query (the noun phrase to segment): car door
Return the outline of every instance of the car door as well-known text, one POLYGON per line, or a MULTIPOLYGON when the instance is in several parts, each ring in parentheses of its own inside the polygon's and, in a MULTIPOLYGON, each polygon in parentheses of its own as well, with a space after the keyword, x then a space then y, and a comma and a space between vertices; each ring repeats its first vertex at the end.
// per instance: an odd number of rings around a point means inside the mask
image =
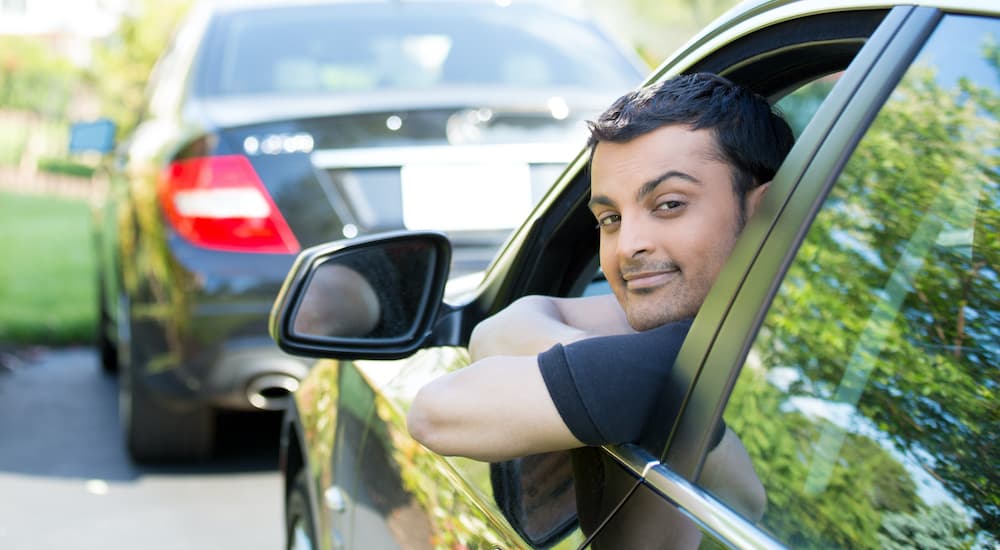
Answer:
POLYGON ((705 546, 756 547, 994 547, 997 543, 997 364, 996 335, 1000 333, 997 224, 1000 195, 997 184, 998 76, 996 41, 1000 26, 995 16, 943 13, 936 9, 903 7, 891 11, 813 116, 696 320, 675 368, 694 384, 661 461, 634 447, 610 451, 642 480, 620 513, 622 523, 655 516, 657 509, 681 510, 696 522, 705 546), (742 439, 767 494, 767 509, 761 521, 743 516, 716 490, 698 482, 713 425, 721 418, 742 439))

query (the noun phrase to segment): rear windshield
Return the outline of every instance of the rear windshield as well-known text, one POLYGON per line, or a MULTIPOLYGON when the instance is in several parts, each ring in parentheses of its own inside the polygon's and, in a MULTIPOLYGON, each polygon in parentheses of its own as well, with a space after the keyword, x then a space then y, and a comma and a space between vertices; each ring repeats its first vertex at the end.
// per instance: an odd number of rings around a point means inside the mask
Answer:
POLYGON ((384 89, 415 89, 445 86, 481 86, 524 87, 564 86, 619 91, 637 85, 643 75, 603 33, 581 20, 536 6, 465 5, 424 3, 417 5, 388 4, 276 7, 226 13, 215 18, 200 51, 194 93, 199 96, 287 93, 353 93, 384 89))

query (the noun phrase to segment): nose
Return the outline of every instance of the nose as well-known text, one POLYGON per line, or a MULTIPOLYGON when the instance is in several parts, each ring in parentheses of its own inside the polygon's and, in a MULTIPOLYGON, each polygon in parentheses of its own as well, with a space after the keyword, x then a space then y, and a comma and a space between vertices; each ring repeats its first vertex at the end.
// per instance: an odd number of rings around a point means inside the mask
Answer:
POLYGON ((623 259, 631 259, 652 251, 653 247, 652 233, 653 229, 649 224, 643 223, 642 216, 632 216, 627 218, 623 215, 619 226, 617 243, 618 253, 623 259))

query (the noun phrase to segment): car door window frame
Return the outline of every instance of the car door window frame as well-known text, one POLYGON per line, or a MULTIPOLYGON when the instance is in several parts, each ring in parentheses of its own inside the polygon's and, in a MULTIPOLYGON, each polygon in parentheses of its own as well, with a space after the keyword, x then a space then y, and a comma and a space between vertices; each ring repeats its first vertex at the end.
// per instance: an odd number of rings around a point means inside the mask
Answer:
MULTIPOLYGON (((723 386, 717 378, 731 370, 705 365, 728 365, 712 361, 712 354, 725 347, 731 353, 733 346, 712 346, 727 327, 724 323, 735 317, 760 318, 759 307, 737 316, 731 313, 747 311, 737 304, 744 296, 738 292, 748 284, 759 284, 753 276, 755 262, 761 253, 776 249, 772 239, 767 238, 774 232, 802 241, 798 229, 781 232, 779 224, 793 218, 799 224, 803 214, 798 210, 794 216, 785 212, 793 197, 801 208, 801 197, 811 194, 809 218, 814 215, 819 203, 868 125, 941 16, 935 9, 905 7, 894 9, 868 40, 809 124, 800 141, 775 179, 764 215, 759 214, 746 232, 720 278, 702 309, 683 348, 674 368, 682 384, 688 375, 692 389, 673 434, 666 447, 662 462, 651 458, 647 451, 631 445, 604 448, 625 469, 638 476, 636 490, 652 489, 670 503, 680 508, 702 528, 729 544, 767 548, 782 547, 780 543, 737 514, 724 503, 689 481, 697 478, 710 444, 711 426, 721 419, 720 390, 727 396, 735 377, 723 386), (831 165, 820 153, 833 147, 844 152, 831 165), (827 173, 817 184, 799 186, 809 174, 827 173), (703 376, 706 371, 715 371, 712 376, 703 376)), ((745 356, 747 345, 737 348, 739 357, 745 356)), ((785 241, 783 249, 798 248, 785 241)), ((787 257, 781 269, 787 268, 787 257)))
MULTIPOLYGON (((785 216, 760 255, 765 259, 756 263, 748 277, 748 284, 752 281, 759 283, 758 289, 770 285, 766 294, 757 289, 746 291, 741 295, 732 315, 728 315, 718 340, 727 344, 712 350, 706 368, 717 367, 714 379, 699 381, 704 387, 695 389, 697 395, 706 400, 719 399, 717 411, 724 412, 729 402, 731 392, 735 384, 746 384, 746 365, 755 365, 755 355, 763 349, 780 349, 782 342, 763 344, 761 328, 766 323, 771 330, 776 327, 775 320, 784 309, 774 310, 777 305, 772 303, 779 291, 787 299, 787 290, 796 286, 797 276, 789 275, 787 270, 794 262, 799 270, 805 265, 819 273, 830 273, 836 282, 819 285, 827 292, 862 279, 862 275, 835 273, 813 262, 801 263, 805 260, 799 250, 807 234, 812 234, 808 242, 814 246, 819 235, 832 236, 827 232, 817 232, 815 218, 821 207, 830 215, 831 204, 841 201, 853 206, 866 204, 864 200, 853 201, 856 191, 844 193, 844 167, 855 162, 852 158, 871 156, 876 138, 868 136, 873 121, 884 117, 891 120, 892 113, 898 115, 902 104, 911 105, 896 98, 904 95, 919 78, 922 69, 952 67, 952 61, 941 59, 941 55, 958 35, 966 38, 966 33, 958 33, 953 29, 947 32, 949 19, 955 22, 961 19, 974 20, 978 14, 968 15, 921 8, 914 11, 910 26, 900 33, 900 37, 916 37, 918 41, 894 43, 892 47, 901 54, 894 57, 888 51, 880 65, 873 67, 873 74, 879 75, 880 79, 864 86, 859 92, 859 104, 845 111, 844 120, 833 129, 819 156, 803 178, 813 183, 812 187, 801 189, 793 200, 795 212, 785 216), (736 382, 742 373, 744 382, 736 382), (738 354, 734 351, 740 343, 738 354), (865 144, 858 148, 863 139, 865 144)), ((857 405, 862 385, 868 400, 877 394, 893 403, 899 391, 893 384, 888 390, 879 384, 868 387, 865 383, 877 358, 883 361, 890 346, 883 347, 877 327, 889 322, 899 313, 903 299, 900 291, 913 292, 910 285, 914 275, 928 256, 931 247, 941 245, 940 236, 931 228, 943 218, 958 219, 967 214, 956 214, 970 208, 969 223, 976 203, 961 207, 940 198, 940 204, 935 203, 917 208, 923 221, 904 232, 890 234, 895 244, 890 253, 881 243, 879 253, 895 259, 886 259, 884 286, 871 285, 871 317, 866 318, 863 313, 857 318, 864 319, 864 328, 846 329, 848 347, 841 363, 838 358, 833 361, 840 369, 839 376, 829 388, 789 391, 785 396, 800 393, 817 397, 823 403, 843 404, 847 410, 860 409, 857 405)), ((814 455, 809 459, 811 466, 803 491, 815 497, 825 487, 835 460, 841 471, 847 472, 852 460, 847 452, 852 449, 863 449, 861 442, 879 441, 877 437, 860 431, 861 437, 854 445, 844 442, 845 431, 838 430, 835 420, 824 419, 832 424, 823 427, 813 449, 814 455)), ((943 197, 945 189, 954 184, 950 177, 927 179, 925 189, 931 189, 940 182, 939 196, 943 197)), ((893 182, 871 174, 871 182, 880 182, 872 190, 885 189, 893 182)), ((984 28, 995 31, 996 18, 981 17, 992 26, 980 23, 984 28)), ((772 477, 775 486, 767 488, 790 487, 782 482, 783 476, 772 477)), ((895 365, 906 372, 916 372, 916 365, 895 365)), ((906 334, 908 323, 899 318, 899 330, 906 334)), ((696 415, 689 419, 688 428, 694 430, 693 426, 700 421, 696 415)), ((910 448, 906 437, 902 437, 897 448, 910 448)), ((847 494, 853 494, 864 487, 851 485, 847 494)), ((766 369, 773 369, 779 365, 765 359, 766 369)), ((864 423, 866 414, 855 413, 861 417, 851 422, 864 423)), ((879 422, 878 432, 893 432, 879 422)), ((936 99, 924 105, 933 105, 932 109, 937 110, 938 104, 936 99)), ((851 321, 845 318, 837 322, 850 327, 851 321)), ((819 342, 813 337, 806 337, 802 342, 819 342)), ((891 371, 894 365, 890 362, 881 365, 891 371)), ((964 67, 965 57, 953 66, 964 67)), ((937 404, 944 410, 948 410, 947 402, 937 404)), ((970 228, 969 244, 971 258, 972 232, 970 228)), ((957 135, 966 136, 963 125, 957 135)), ((835 336, 840 330, 831 325, 835 336)), ((951 137, 958 142, 968 138, 951 137)), ((828 223, 832 218, 824 217, 820 219, 828 223)), ((729 418, 734 418, 733 411, 730 406, 729 418)), ((811 300, 798 303, 817 304, 811 300)), ((769 387, 775 387, 775 383, 769 380, 769 387)), ((793 485, 801 488, 801 480, 793 485)), ((891 404, 882 406, 894 410, 891 404)), ((969 35, 970 43, 976 35, 969 35)), ((965 441, 958 448, 965 449, 965 441)), ((886 512, 894 511, 887 505, 886 512)), ((859 295, 868 296, 863 290, 859 295)), ((798 490, 789 490, 796 495, 798 490)), ((986 30, 983 36, 991 34, 986 30)))
MULTIPOLYGON (((781 544, 688 480, 697 479, 709 445, 710 427, 721 418, 724 406, 746 354, 781 279, 775 274, 776 256, 779 275, 786 271, 806 232, 801 227, 808 226, 857 143, 941 17, 940 11, 928 8, 897 8, 879 29, 821 107, 804 134, 804 146, 812 150, 804 156, 799 144, 776 177, 772 189, 780 191, 762 206, 771 208, 770 216, 757 216, 720 277, 730 279, 712 290, 693 327, 695 333, 700 319, 708 330, 706 347, 692 350, 687 340, 675 370, 685 358, 694 378, 693 387, 662 462, 644 465, 643 481, 667 499, 685 510, 700 526, 729 544, 781 548, 781 544)), ((631 456, 616 449, 608 449, 620 461, 631 456)))

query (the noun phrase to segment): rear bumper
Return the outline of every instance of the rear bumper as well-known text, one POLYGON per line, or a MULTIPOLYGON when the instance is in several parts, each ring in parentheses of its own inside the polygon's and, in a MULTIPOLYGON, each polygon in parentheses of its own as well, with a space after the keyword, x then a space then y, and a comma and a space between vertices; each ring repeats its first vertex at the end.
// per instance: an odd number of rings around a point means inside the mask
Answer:
POLYGON ((216 408, 232 410, 282 410, 290 404, 291 395, 308 372, 310 361, 285 354, 267 337, 226 340, 208 348, 204 347, 177 367, 158 371, 150 370, 144 374, 144 385, 163 400, 181 403, 198 403, 216 408))
POLYGON ((215 408, 235 410, 280 410, 285 408, 291 395, 307 372, 312 361, 291 356, 281 351, 267 333, 267 321, 273 301, 294 257, 287 255, 244 254, 209 251, 190 246, 178 239, 171 239, 171 270, 148 287, 159 286, 167 291, 142 293, 140 302, 133 301, 131 312, 132 326, 130 337, 140 358, 134 371, 148 391, 167 403, 208 405, 215 408))

